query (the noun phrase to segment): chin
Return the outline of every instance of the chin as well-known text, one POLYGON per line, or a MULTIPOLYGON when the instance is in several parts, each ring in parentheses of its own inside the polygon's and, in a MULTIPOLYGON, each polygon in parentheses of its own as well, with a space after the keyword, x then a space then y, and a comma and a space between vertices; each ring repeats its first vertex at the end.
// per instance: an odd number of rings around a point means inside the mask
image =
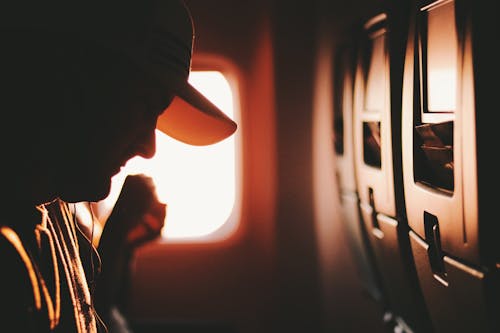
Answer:
POLYGON ((70 203, 83 202, 81 201, 90 202, 96 202, 105 199, 109 195, 111 187, 111 180, 110 179, 99 182, 95 182, 83 184, 74 184, 74 186, 67 187, 61 192, 60 197, 62 200, 70 203))

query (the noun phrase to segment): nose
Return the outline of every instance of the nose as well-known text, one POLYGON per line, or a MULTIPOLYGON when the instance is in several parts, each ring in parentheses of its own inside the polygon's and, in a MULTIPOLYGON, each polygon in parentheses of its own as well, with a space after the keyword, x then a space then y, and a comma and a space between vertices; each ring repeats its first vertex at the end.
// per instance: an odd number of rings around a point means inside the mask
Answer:
POLYGON ((156 136, 154 128, 153 130, 149 130, 139 137, 136 144, 136 150, 138 155, 142 157, 147 159, 151 158, 155 155, 156 149, 156 136))

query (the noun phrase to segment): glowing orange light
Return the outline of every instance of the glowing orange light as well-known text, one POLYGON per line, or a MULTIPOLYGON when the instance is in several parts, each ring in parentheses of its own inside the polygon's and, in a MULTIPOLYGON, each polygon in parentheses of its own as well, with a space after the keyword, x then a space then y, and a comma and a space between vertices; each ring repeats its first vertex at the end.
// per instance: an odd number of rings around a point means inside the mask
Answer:
POLYGON ((386 82, 385 41, 385 34, 381 34, 373 40, 373 48, 367 80, 366 95, 365 107, 367 112, 380 112, 384 109, 385 101, 386 82))
POLYGON ((447 112, 454 111, 456 107, 457 64, 457 56, 458 50, 457 35, 455 25, 454 2, 452 1, 441 5, 428 12, 428 26, 427 59, 428 75, 427 79, 428 87, 428 109, 432 112, 447 112))

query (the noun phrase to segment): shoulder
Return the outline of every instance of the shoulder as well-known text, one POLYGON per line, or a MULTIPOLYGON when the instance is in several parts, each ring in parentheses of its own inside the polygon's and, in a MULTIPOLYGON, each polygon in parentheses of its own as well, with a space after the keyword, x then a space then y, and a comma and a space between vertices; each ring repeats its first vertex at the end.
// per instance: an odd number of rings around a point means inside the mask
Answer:
MULTIPOLYGON (((15 332, 25 327, 27 332, 30 332, 29 327, 33 324, 34 314, 37 310, 37 298, 38 289, 36 285, 38 283, 38 279, 34 271, 33 264, 21 241, 13 229, 4 226, 0 226, 0 268, 2 272, 0 275, 0 294, 9 296, 0 298, 0 321, 3 327, 11 325, 16 327, 15 332)), ((38 301, 42 301, 39 296, 38 301)))
POLYGON ((32 289, 28 294, 32 295, 33 284, 37 278, 33 263, 30 256, 24 247, 23 243, 14 230, 8 227, 0 226, 0 269, 2 270, 2 274, 0 274, 0 288, 5 290, 16 291, 22 290, 24 294, 26 291, 32 289))
POLYGON ((0 274, 0 279, 9 277, 12 275, 17 276, 21 273, 27 273, 26 262, 27 260, 31 262, 31 260, 26 250, 22 241, 15 230, 7 226, 0 226, 0 263, 2 270, 5 274, 0 274))

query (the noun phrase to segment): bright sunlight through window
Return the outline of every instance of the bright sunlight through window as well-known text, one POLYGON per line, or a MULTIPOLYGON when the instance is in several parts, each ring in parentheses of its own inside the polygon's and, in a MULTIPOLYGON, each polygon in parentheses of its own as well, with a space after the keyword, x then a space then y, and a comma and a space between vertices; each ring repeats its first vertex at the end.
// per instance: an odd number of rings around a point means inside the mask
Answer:
MULTIPOLYGON (((110 195, 102 203, 111 209, 118 196, 127 174, 144 173, 154 178, 160 200, 167 204, 167 215, 163 232, 163 236, 168 239, 182 239, 206 236, 218 230, 230 217, 235 201, 235 148, 234 135, 218 143, 208 146, 191 146, 173 139, 158 130, 156 134, 156 155, 150 160, 139 157, 132 158, 118 175, 114 177, 110 195)), ((232 92, 228 82, 219 71, 192 71, 188 81, 230 117, 234 119, 232 92)))

